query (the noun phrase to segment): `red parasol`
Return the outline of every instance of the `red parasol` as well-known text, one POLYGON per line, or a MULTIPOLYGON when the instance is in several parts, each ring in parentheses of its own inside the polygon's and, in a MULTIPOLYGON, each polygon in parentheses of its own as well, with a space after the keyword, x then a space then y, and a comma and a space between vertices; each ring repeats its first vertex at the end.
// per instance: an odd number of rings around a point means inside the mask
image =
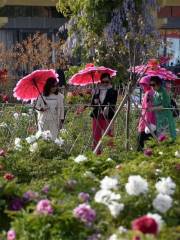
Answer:
POLYGON ((55 71, 56 70, 50 69, 51 70, 46 70, 42 69, 44 70, 37 70, 19 80, 16 86, 13 91, 14 92, 13 96, 19 100, 27 101, 36 99, 43 91, 44 86, 48 78, 56 78, 58 82, 58 76, 55 71))
POLYGON ((109 68, 107 68, 103 66, 98 67, 93 65, 94 64, 87 64, 85 68, 86 69, 84 69, 80 71, 76 74, 72 76, 68 83, 74 85, 87 86, 85 85, 91 84, 95 84, 100 83, 100 78, 103 73, 108 73, 111 77, 116 76, 117 71, 109 68))
POLYGON ((157 59, 150 59, 147 64, 148 65, 143 65, 137 66, 134 68, 129 69, 134 72, 139 74, 140 76, 142 75, 153 76, 157 76, 163 79, 168 80, 175 80, 177 78, 175 74, 174 74, 170 71, 166 69, 161 67, 157 59))

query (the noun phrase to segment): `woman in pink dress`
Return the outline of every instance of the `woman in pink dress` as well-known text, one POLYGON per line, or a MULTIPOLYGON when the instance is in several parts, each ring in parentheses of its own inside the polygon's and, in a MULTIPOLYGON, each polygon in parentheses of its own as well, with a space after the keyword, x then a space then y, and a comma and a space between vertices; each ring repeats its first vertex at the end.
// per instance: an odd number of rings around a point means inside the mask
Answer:
POLYGON ((156 130, 156 123, 155 114, 153 111, 149 111, 150 107, 151 109, 153 105, 153 98, 154 92, 150 86, 150 78, 152 78, 148 76, 144 76, 139 82, 139 83, 142 89, 143 89, 144 95, 142 102, 142 108, 141 115, 139 120, 138 129, 138 145, 137 149, 138 151, 142 151, 144 147, 144 142, 153 136, 150 134, 156 130))

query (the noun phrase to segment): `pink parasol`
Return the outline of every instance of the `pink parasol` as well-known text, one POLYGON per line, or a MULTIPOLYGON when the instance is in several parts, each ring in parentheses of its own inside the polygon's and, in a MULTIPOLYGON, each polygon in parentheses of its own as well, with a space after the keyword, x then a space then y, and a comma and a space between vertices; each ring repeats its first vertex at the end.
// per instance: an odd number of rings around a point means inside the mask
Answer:
POLYGON ((150 59, 147 64, 148 65, 143 65, 137 66, 130 71, 132 71, 139 74, 139 75, 156 76, 157 76, 163 79, 168 80, 175 80, 177 78, 175 74, 174 74, 170 71, 166 69, 161 67, 157 59, 150 59))
POLYGON ((95 84, 100 83, 100 78, 103 73, 108 73, 111 77, 116 76, 117 71, 115 70, 110 69, 103 66, 98 67, 93 65, 94 64, 87 64, 85 68, 86 69, 81 70, 76 74, 71 77, 68 82, 69 84, 76 85, 85 86, 89 84, 95 84))
POLYGON ((19 80, 15 87, 13 91, 14 92, 13 96, 19 100, 27 101, 36 99, 43 91, 44 86, 48 78, 56 78, 58 82, 58 76, 55 71, 56 70, 50 69, 51 70, 46 70, 42 69, 44 70, 37 70, 19 80))

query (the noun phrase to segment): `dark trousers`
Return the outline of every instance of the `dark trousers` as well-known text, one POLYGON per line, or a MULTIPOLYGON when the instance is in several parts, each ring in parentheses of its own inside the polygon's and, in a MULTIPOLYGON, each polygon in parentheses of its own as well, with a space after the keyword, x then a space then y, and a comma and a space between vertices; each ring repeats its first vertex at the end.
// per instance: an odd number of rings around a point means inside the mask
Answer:
POLYGON ((138 135, 137 143, 138 141, 137 151, 143 151, 144 147, 145 140, 146 141, 148 140, 153 136, 149 133, 150 134, 146 134, 145 132, 140 132, 138 135))

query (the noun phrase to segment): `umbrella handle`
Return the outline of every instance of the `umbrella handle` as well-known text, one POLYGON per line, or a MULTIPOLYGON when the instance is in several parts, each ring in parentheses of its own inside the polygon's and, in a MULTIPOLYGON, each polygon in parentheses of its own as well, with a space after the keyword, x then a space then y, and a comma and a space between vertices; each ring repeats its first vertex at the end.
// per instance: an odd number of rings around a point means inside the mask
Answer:
POLYGON ((43 97, 41 93, 35 80, 33 78, 33 82, 35 86, 36 87, 38 92, 42 99, 44 104, 47 105, 47 104, 43 97))

